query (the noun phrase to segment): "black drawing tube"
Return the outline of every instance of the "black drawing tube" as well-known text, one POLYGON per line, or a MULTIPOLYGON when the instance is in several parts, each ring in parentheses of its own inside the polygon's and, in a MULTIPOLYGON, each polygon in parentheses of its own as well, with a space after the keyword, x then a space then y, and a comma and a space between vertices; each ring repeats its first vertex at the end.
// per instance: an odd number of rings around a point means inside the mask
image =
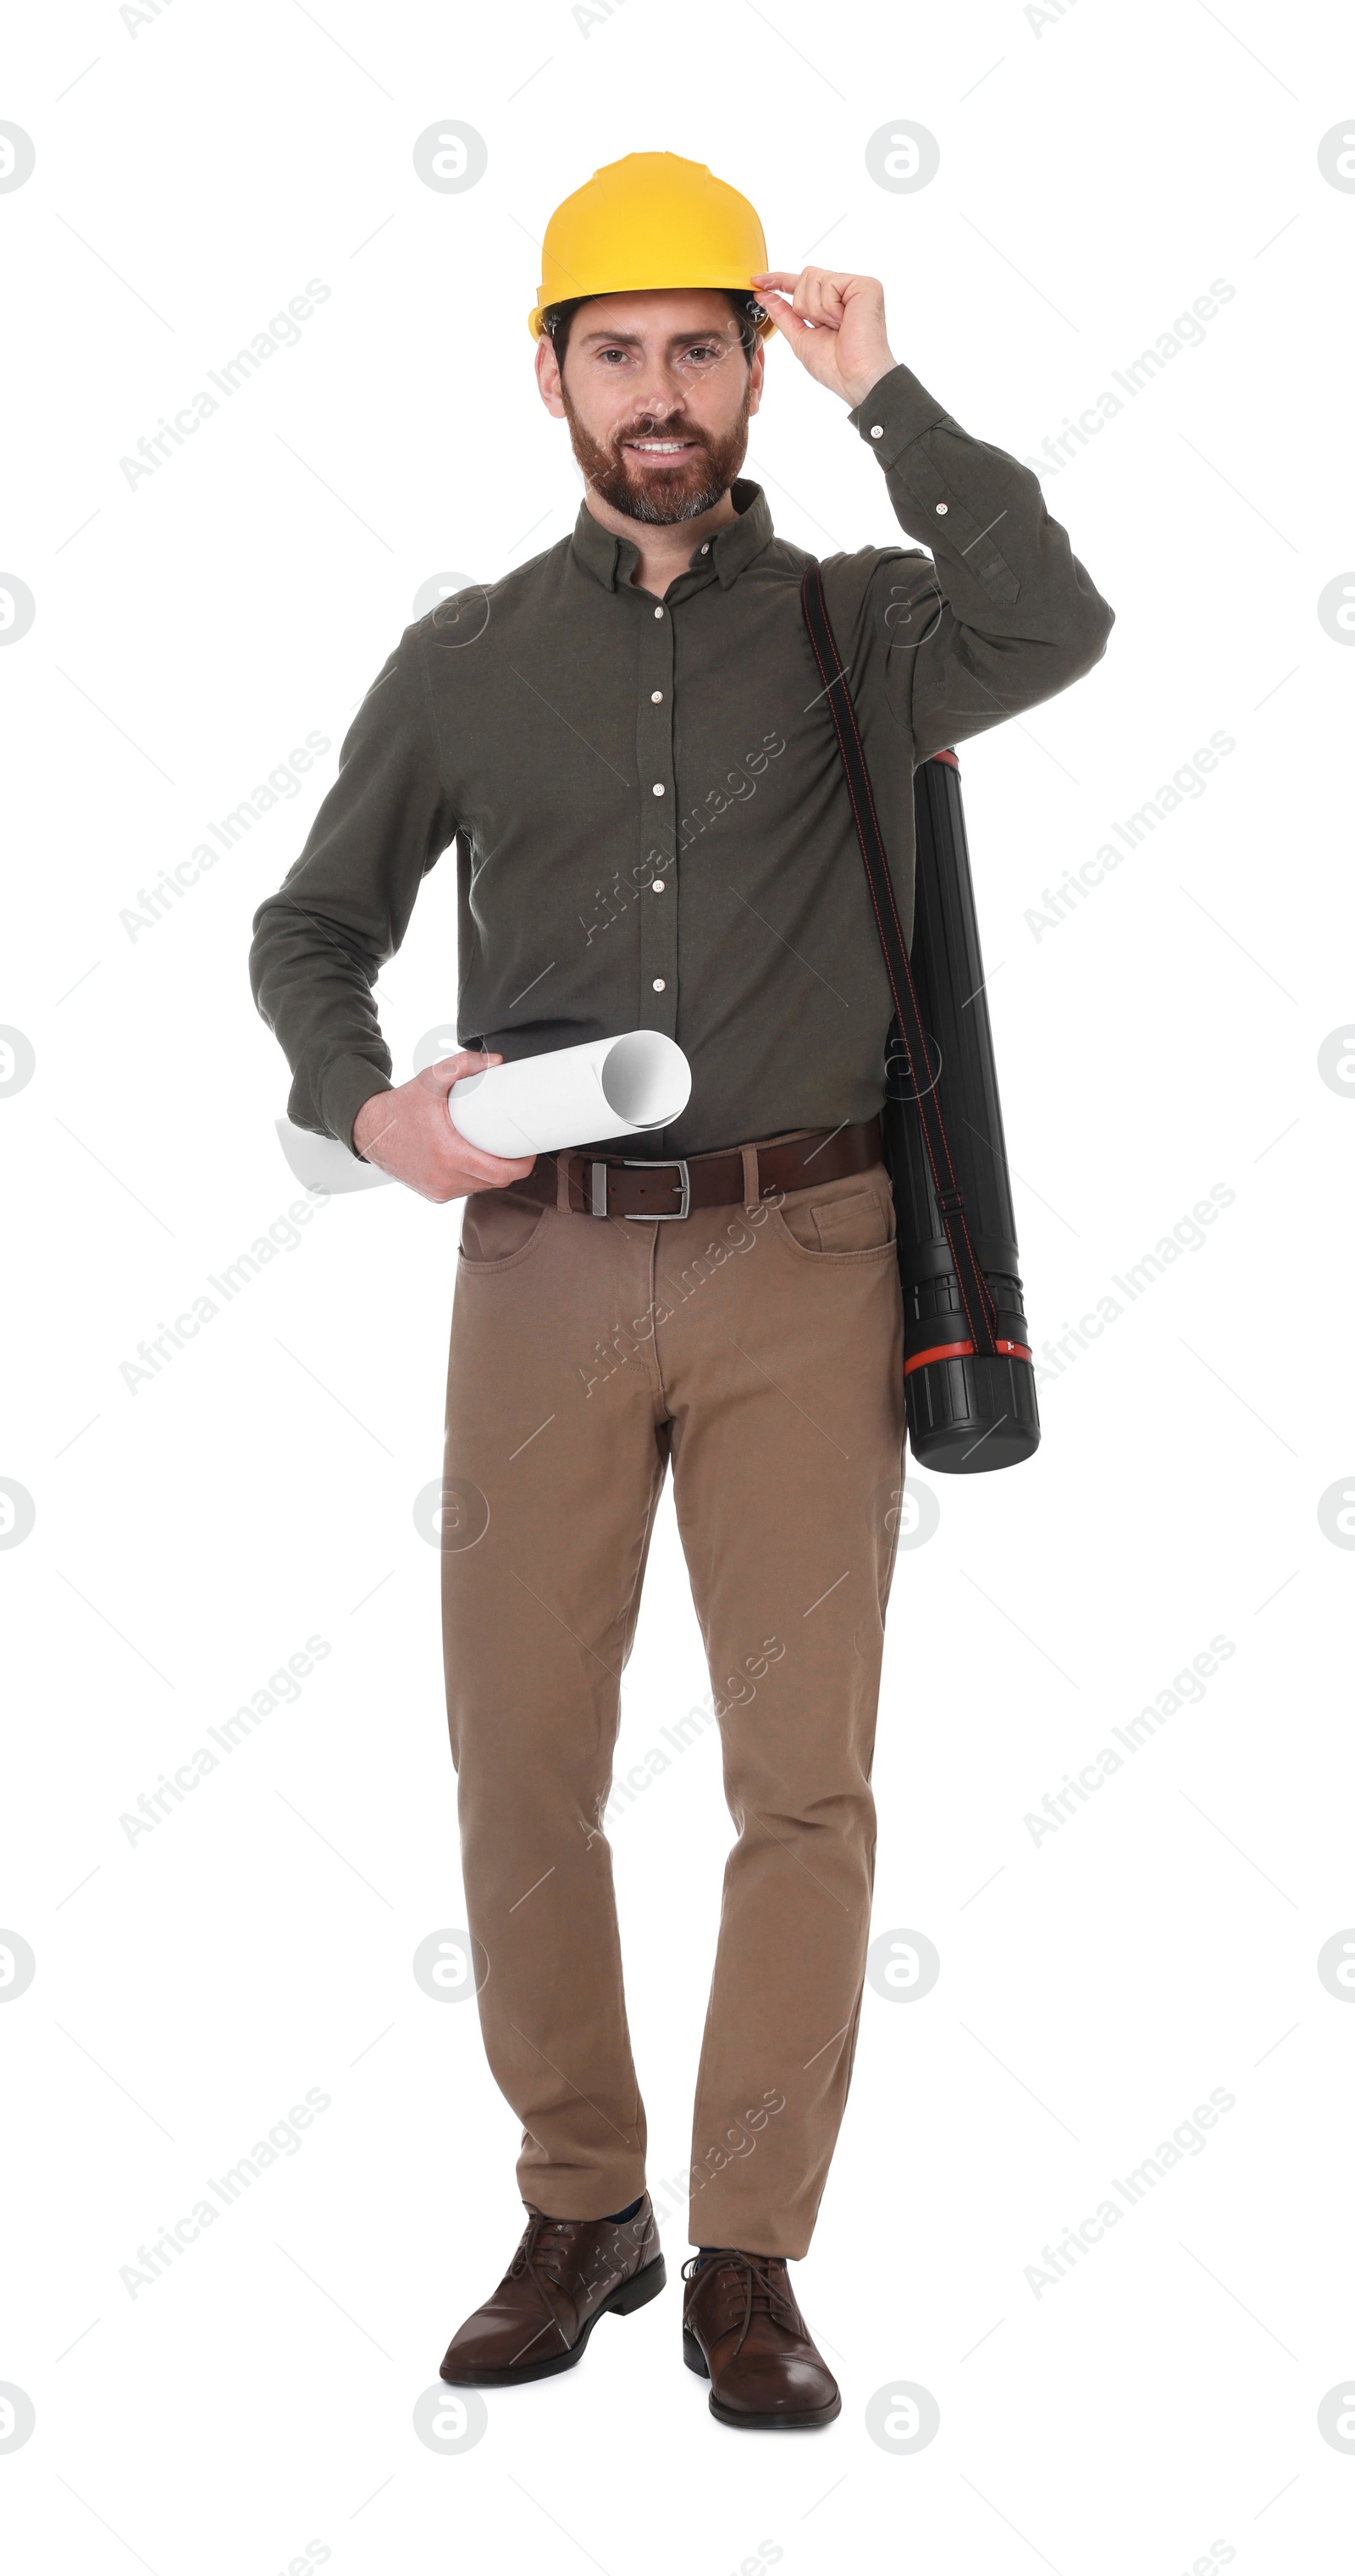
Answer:
POLYGON ((904 1300, 904 1357, 909 1439, 918 1464, 946 1473, 984 1472, 1017 1463, 1039 1446, 1040 1429, 1028 1329, 1023 1310, 1014 1214, 957 761, 954 752, 941 752, 914 772, 916 887, 910 962, 931 1057, 926 1073, 909 1074, 900 1043, 891 1057, 885 1132, 898 1212, 898 1253, 904 1300), (970 1339, 944 1225, 938 1210, 916 1097, 916 1081, 934 1082, 973 1246, 996 1306, 996 1356, 977 1355, 970 1339))

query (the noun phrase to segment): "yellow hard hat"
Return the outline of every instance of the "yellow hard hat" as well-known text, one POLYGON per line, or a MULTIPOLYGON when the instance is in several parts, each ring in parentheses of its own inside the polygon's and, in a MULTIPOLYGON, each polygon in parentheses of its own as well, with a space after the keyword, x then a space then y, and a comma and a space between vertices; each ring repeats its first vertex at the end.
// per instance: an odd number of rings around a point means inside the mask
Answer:
MULTIPOLYGON (((767 269, 766 247, 760 220, 750 203, 701 164, 667 152, 632 154, 595 172, 588 183, 558 205, 548 224, 543 245, 543 277, 528 327, 539 339, 544 310, 566 300, 616 293, 682 288, 716 288, 751 293, 750 277, 767 269)), ((765 319, 758 327, 764 336, 774 327, 765 319)))

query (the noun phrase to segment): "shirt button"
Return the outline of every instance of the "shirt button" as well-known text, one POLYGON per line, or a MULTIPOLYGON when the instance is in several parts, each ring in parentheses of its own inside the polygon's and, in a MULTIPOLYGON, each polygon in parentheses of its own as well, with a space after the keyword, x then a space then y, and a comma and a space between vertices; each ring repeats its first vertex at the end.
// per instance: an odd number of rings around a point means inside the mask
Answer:
POLYGON ((948 512, 948 505, 943 502, 936 505, 935 515, 946 515, 948 512))
POLYGON ((665 786, 661 783, 655 783, 651 792, 657 797, 662 797, 665 792, 665 786))
POLYGON ((662 690, 656 690, 651 693, 651 702, 656 704, 662 702, 663 696, 662 690))
POLYGON ((710 550, 708 541, 701 546, 700 551, 702 555, 708 554, 710 550))
POLYGON ((882 425, 877 424, 871 427, 870 434, 873 439, 880 439, 884 434, 882 425))
POLYGON ((654 615, 656 619, 662 618, 664 612, 662 606, 655 607, 654 615))
POLYGON ((665 881, 660 878, 657 878, 651 881, 651 891, 660 896, 665 891, 665 881))
POLYGON ((653 982, 653 990, 656 992, 661 992, 666 989, 665 979, 661 978, 655 978, 653 982))

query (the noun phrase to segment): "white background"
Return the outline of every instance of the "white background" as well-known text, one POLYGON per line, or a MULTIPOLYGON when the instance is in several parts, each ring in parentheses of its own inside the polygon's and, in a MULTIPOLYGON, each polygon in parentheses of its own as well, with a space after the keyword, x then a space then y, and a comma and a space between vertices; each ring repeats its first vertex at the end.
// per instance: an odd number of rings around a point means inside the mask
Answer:
MULTIPOLYGON (((37 1976, 0 2016, 9 2074, 5 2206, 13 2241, 0 2370, 37 2408, 33 2437, 0 2460, 15 2568, 245 2576, 310 2565, 585 2570, 889 2567, 1140 2576, 1331 2567, 1348 2547, 1355 2461, 1320 2436, 1318 2404, 1354 2367, 1347 2068, 1355 2015, 1316 1975, 1320 1945, 1355 1920, 1343 1620, 1352 1559, 1319 1528, 1318 1501, 1354 1467, 1338 1210, 1353 1109, 1316 1066, 1351 1003, 1346 811, 1334 764, 1354 662, 1318 621, 1318 595, 1352 565, 1345 340, 1355 199, 1320 175, 1318 142, 1352 110, 1352 71, 1318 12, 1188 4, 818 10, 802 0, 440 9, 408 0, 118 8, 71 0, 12 25, 2 114, 34 137, 35 174, 3 197, 10 443, 4 564, 36 597, 34 626, 2 656, 9 867, 2 1018, 34 1047, 34 1078, 5 1099, 9 1390, 0 1472, 34 1497, 35 1527, 0 1563, 12 1647, 3 1920, 33 1948, 37 1976), (706 160, 759 206, 774 265, 818 257, 883 277, 894 347, 971 433, 1031 457, 1221 277, 1233 300, 1044 490, 1118 619, 1104 662, 1075 689, 969 748, 963 764, 1034 1338, 1058 1337, 1218 1182, 1236 1195, 1207 1236, 1043 1387, 1044 1447, 1015 1474, 933 1482, 940 1529, 898 1560, 881 1712, 876 1929, 926 1932, 942 1974, 916 2004, 868 1991, 854 2091, 800 2296, 845 2391, 835 2427, 778 2445, 720 2429, 679 2357, 678 2291, 599 2331, 576 2373, 490 2400, 482 2439, 438 2457, 411 2425, 451 2330, 497 2279, 517 2234, 516 2124, 483 2069, 474 2009, 435 2004, 410 1972, 417 1942, 463 1920, 437 1631, 437 1561, 412 1508, 437 1473, 456 1217, 391 1190, 335 1201, 152 1381, 129 1391, 119 1367, 298 1196, 276 1148, 286 1069, 247 992, 250 915, 298 853, 355 705, 439 571, 490 580, 568 531, 580 485, 529 377, 538 240, 551 207, 602 162, 658 147, 706 160), (314 277, 332 289, 301 337, 134 489, 119 462, 314 277), (332 1649, 298 1696, 134 1846, 118 1820, 314 1634, 332 1649), (1234 1656, 1096 1796, 1038 1845, 1023 1820, 1219 1634, 1234 1656), (133 2298, 119 2273, 313 2087, 331 2106, 226 2215, 133 2298), (119 919, 313 729, 331 749, 223 862, 135 940, 119 919), (1037 2297, 1026 2269, 1219 2087, 1235 2105, 1100 2245, 1037 2297), (1236 748, 1116 873, 1039 940, 1024 917, 1220 729, 1236 748), (488 144, 479 185, 439 195, 415 176, 415 137, 453 116, 488 144), (940 173, 914 195, 875 182, 865 145, 893 117, 937 136, 940 173), (938 2437, 901 2457, 870 2439, 867 2401, 906 2380, 936 2397, 938 2437)), ((728 1823, 712 1734, 637 1799, 614 1832, 633 2028, 657 2185, 682 2169, 728 1823)), ((835 404, 774 347, 751 456, 785 534, 820 551, 895 538, 883 480, 835 404)), ((620 1762, 633 1764, 707 1687, 674 1530, 664 1517, 626 1686, 620 1762)), ((451 859, 431 878, 380 995, 397 1073, 455 1003, 451 859)), ((667 2191, 670 2275, 688 2248, 667 2191)))

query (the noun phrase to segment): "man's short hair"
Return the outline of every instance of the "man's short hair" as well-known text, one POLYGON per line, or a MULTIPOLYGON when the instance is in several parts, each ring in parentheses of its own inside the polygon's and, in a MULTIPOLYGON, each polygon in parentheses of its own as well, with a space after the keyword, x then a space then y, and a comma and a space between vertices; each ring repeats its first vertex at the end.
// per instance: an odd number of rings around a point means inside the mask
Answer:
MULTIPOLYGON (((606 300, 598 297, 562 300, 547 308, 541 316, 541 332, 550 338, 559 365, 563 365, 574 316, 585 302, 606 300)), ((763 317, 763 310, 753 293, 734 290, 718 290, 724 294, 739 325, 740 342, 749 365, 758 343, 757 325, 763 317)))

